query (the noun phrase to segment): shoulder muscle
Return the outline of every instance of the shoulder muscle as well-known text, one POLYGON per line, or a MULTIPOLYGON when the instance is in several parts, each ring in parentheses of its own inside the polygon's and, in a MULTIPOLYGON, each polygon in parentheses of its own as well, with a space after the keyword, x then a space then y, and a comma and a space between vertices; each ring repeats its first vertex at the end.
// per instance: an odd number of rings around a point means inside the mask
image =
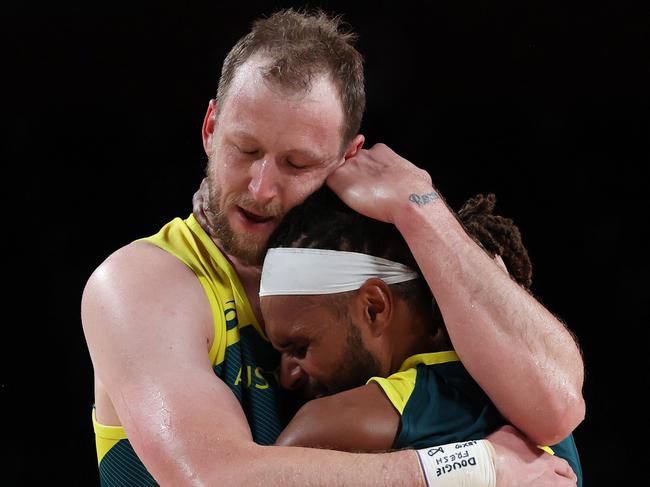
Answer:
POLYGON ((136 243, 121 249, 107 259, 90 277, 82 298, 82 323, 96 374, 103 384, 136 451, 154 477, 180 482, 189 465, 197 472, 214 459, 214 454, 219 451, 219 438, 250 441, 250 431, 241 407, 228 387, 214 375, 209 359, 206 340, 213 323, 210 306, 200 283, 192 271, 170 254, 150 244, 136 243))
POLYGON ((399 431, 400 416, 384 393, 375 382, 340 393, 310 401, 303 406, 278 438, 277 444, 288 446, 300 446, 325 448, 348 451, 385 451, 391 449, 399 431))

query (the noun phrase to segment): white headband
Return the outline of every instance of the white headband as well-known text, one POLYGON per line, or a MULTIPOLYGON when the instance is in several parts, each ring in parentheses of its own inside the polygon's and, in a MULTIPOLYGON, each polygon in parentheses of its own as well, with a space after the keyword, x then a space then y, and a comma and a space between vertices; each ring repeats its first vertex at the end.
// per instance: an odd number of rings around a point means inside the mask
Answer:
POLYGON ((259 296, 280 295, 315 295, 339 293, 359 289, 369 278, 378 277, 388 284, 393 284, 416 279, 420 276, 407 266, 385 259, 360 253, 308 248, 272 248, 267 253, 263 265, 259 296))

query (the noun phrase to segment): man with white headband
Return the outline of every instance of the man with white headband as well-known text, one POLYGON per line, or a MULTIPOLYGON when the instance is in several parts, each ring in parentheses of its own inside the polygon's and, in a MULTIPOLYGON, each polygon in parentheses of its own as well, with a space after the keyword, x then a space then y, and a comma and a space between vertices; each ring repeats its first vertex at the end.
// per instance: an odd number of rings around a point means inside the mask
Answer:
MULTIPOLYGON (((325 192, 321 191, 290 212, 270 240, 262 272, 260 295, 267 336, 282 355, 281 384, 310 400, 301 408, 278 439, 277 444, 367 452, 416 447, 429 485, 496 485, 492 446, 485 437, 505 424, 505 420, 464 368, 447 340, 441 316, 433 314, 430 304, 431 296, 412 256, 406 243, 393 226, 363 217, 343 205, 335 205, 325 192)), ((488 222, 501 224, 500 231, 490 235, 490 224, 472 227, 476 236, 492 242, 496 239, 503 254, 518 245, 524 254, 515 257, 530 264, 517 228, 511 221, 491 213, 495 203, 492 198, 488 222)), ((571 468, 566 470, 567 479, 577 478, 578 487, 582 485, 581 466, 573 438, 569 437, 545 450, 567 460, 571 468)), ((465 208, 483 200, 479 197, 470 201, 465 208)))

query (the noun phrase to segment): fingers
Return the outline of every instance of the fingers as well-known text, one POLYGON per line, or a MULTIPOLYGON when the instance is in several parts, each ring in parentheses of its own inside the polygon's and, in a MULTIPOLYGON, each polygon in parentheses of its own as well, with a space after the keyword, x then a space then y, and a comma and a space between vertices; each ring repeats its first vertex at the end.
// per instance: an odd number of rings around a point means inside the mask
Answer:
POLYGON ((571 479, 561 476, 555 476, 549 484, 550 485, 561 487, 576 487, 577 483, 577 479, 571 479))
POLYGON ((209 223, 203 210, 205 201, 208 197, 208 193, 207 178, 204 178, 201 183, 199 188, 193 196, 192 202, 193 210, 193 214, 195 218, 204 229, 210 228, 209 223))
POLYGON ((194 193, 192 201, 193 209, 195 214, 200 213, 200 209, 203 203, 204 199, 204 192, 205 188, 204 186, 206 183, 206 179, 204 178, 198 190, 194 193))
POLYGON ((570 480, 575 483, 577 481, 577 477, 575 473, 567 461, 558 457, 554 457, 554 460, 556 460, 556 464, 554 468, 555 473, 560 476, 570 480))

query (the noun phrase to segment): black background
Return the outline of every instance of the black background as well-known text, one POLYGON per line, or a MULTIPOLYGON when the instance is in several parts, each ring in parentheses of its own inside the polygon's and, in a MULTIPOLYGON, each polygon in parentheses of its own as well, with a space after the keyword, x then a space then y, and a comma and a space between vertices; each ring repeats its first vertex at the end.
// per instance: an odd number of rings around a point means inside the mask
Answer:
MULTIPOLYGON (((477 192, 496 192, 498 212, 518 222, 534 263, 534 293, 568 325, 582 344, 586 366, 587 417, 575 432, 587 485, 626 485, 645 463, 646 412, 639 395, 647 390, 648 261, 644 233, 648 216, 650 12, 611 1, 607 6, 541 2, 378 2, 311 3, 343 15, 360 35, 359 48, 366 60, 368 106, 362 130, 369 146, 381 141, 431 174, 435 184, 454 209, 477 192)), ((3 331, 1 391, 4 414, 0 483, 12 485, 98 485, 91 419, 92 371, 79 320, 80 295, 90 273, 112 251, 136 238, 151 234, 173 217, 191 212, 191 197, 201 179, 205 160, 199 132, 208 101, 214 94, 222 59, 255 17, 298 2, 213 2, 184 5, 92 3, 81 6, 25 4, 4 8, 0 17, 2 54, 2 166, 9 279, 3 331)))

